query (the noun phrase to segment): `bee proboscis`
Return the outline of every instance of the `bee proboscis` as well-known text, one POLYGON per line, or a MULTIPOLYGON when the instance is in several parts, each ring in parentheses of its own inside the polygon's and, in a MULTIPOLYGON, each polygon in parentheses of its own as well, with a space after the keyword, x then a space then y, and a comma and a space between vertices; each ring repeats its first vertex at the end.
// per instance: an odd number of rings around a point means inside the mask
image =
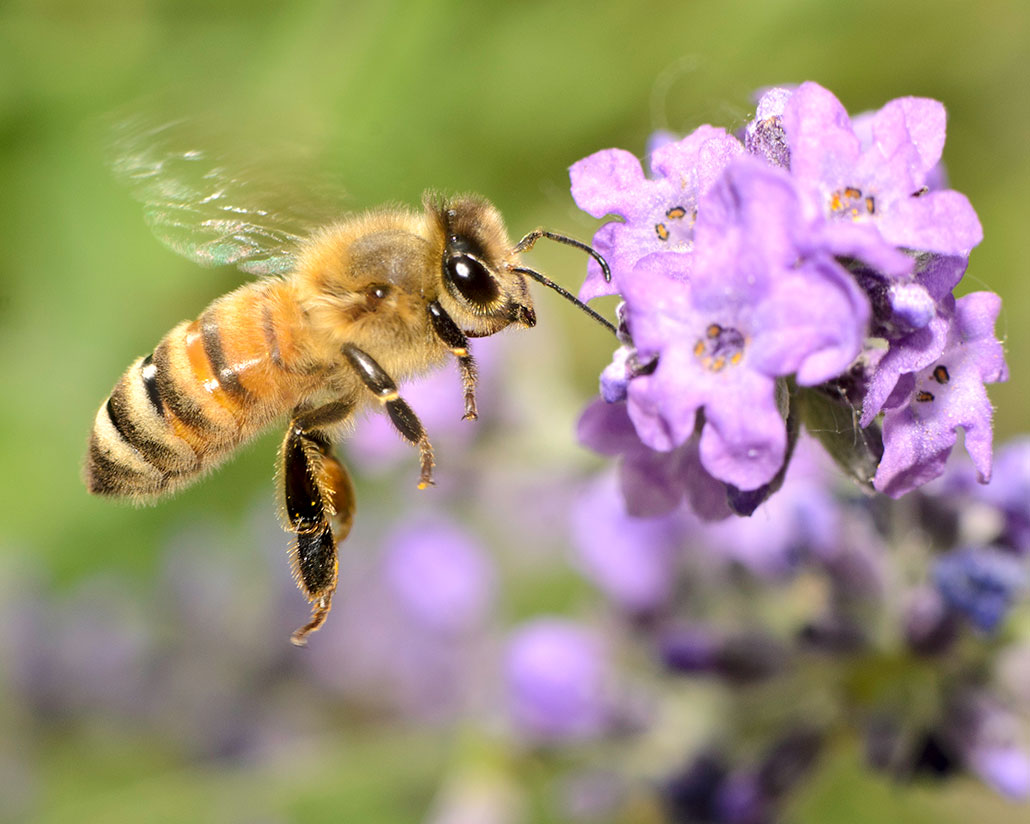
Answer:
POLYGON ((337 581, 337 545, 347 537, 355 511, 354 491, 348 472, 332 451, 332 443, 354 413, 370 402, 381 406, 402 436, 419 450, 419 487, 433 484, 434 451, 418 416, 399 394, 398 382, 455 358, 463 381, 465 419, 476 419, 476 369, 468 339, 491 335, 509 326, 532 327, 537 322, 525 278, 531 277, 560 292, 614 331, 612 325, 539 273, 520 264, 519 256, 543 236, 581 248, 596 258, 607 278, 607 265, 591 247, 561 235, 537 229, 513 245, 495 206, 475 194, 444 198, 427 192, 421 212, 387 207, 333 222, 303 237, 269 211, 236 205, 226 181, 208 173, 209 190, 155 184, 146 174, 141 195, 156 234, 179 252, 205 264, 234 263, 246 271, 267 275, 214 300, 197 319, 176 324, 149 354, 132 362, 96 415, 84 470, 89 492, 147 503, 192 483, 278 419, 289 417, 279 457, 278 488, 284 526, 295 535, 291 553, 295 579, 312 606, 311 620, 290 637, 298 646, 327 619, 337 581))

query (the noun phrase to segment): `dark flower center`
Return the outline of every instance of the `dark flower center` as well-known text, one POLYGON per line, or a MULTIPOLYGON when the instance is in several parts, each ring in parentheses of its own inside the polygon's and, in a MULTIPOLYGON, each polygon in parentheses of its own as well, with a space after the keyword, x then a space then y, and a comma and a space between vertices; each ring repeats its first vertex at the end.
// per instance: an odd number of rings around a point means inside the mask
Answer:
MULTIPOLYGON (((942 386, 947 385, 950 381, 950 372, 945 364, 939 363, 933 370, 929 378, 931 380, 942 386)), ((932 403, 936 398, 935 392, 928 389, 920 389, 914 393, 914 398, 917 403, 932 403)), ((929 381, 926 381, 926 385, 930 386, 929 381)))
POLYGON ((744 335, 738 330, 734 328, 726 328, 714 323, 706 328, 704 336, 696 341, 693 350, 694 354, 704 368, 714 372, 719 372, 728 365, 736 365, 740 363, 743 357, 746 340, 744 335))
POLYGON ((664 216, 655 225, 655 232, 659 240, 674 245, 680 243, 687 242, 691 239, 693 227, 697 216, 696 208, 688 208, 682 205, 675 205, 665 211, 664 216))
POLYGON ((837 217, 849 218, 855 220, 865 216, 875 214, 876 205, 874 196, 864 192, 857 187, 847 186, 833 192, 830 197, 830 213, 837 217))

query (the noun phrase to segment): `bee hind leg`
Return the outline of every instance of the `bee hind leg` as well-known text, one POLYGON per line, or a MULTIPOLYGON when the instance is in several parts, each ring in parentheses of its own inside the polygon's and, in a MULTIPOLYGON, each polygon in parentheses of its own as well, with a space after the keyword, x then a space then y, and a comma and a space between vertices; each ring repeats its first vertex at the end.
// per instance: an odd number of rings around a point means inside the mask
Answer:
POLYGON ((389 375, 370 355, 353 345, 346 345, 343 349, 343 353, 352 367, 365 385, 385 407, 394 425, 403 437, 419 449, 420 457, 420 478, 418 486, 420 490, 434 484, 432 474, 435 463, 433 450, 420 420, 408 404, 400 397, 395 383, 389 375))
POLYGON ((350 412, 351 404, 337 402, 296 416, 288 429, 281 453, 284 503, 289 529, 297 536, 291 553, 295 576, 299 586, 312 604, 312 616, 308 623, 293 633, 290 640, 297 646, 305 645, 307 636, 321 627, 329 614, 337 582, 338 564, 336 546, 347 537, 353 522, 355 503, 353 486, 346 469, 332 454, 330 440, 315 428, 342 420, 350 412), (334 534, 331 518, 337 524, 334 534))

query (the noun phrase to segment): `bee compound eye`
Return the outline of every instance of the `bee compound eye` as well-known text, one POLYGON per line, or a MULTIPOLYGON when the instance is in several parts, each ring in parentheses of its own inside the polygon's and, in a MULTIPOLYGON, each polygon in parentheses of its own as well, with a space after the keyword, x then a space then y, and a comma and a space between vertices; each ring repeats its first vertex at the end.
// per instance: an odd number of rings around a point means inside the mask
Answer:
POLYGON ((469 302, 481 306, 485 306, 497 299, 499 292, 497 284, 493 276, 485 266, 477 259, 469 255, 456 255, 446 260, 446 271, 450 281, 461 295, 469 302))

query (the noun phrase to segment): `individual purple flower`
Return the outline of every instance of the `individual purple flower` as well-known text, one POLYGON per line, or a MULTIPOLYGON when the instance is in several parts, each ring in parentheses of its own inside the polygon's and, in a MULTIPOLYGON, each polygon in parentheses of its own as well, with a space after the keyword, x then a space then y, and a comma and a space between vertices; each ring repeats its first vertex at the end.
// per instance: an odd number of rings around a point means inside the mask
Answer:
POLYGON ((638 259, 650 253, 666 250, 690 251, 698 202, 730 161, 744 152, 740 142, 721 129, 705 125, 679 141, 659 143, 648 159, 653 178, 646 178, 640 162, 633 154, 620 149, 603 150, 575 163, 570 170, 573 197, 581 209, 598 218, 614 213, 625 220, 606 223, 595 235, 593 245, 607 260, 612 270, 612 283, 606 283, 596 262, 590 261, 587 279, 579 293, 582 300, 617 293, 638 259))
POLYGON ((1025 800, 1030 797, 1030 756, 1018 736, 1018 721, 992 694, 978 691, 962 695, 950 709, 949 720, 946 728, 955 744, 965 766, 987 784, 1000 793, 1014 800, 1025 800))
POLYGON ((967 259, 960 257, 925 256, 912 278, 890 282, 879 277, 866 284, 872 300, 875 320, 872 333, 888 340, 888 350, 871 371, 862 401, 863 406, 860 426, 868 427, 881 410, 903 375, 917 372, 933 364, 942 354, 947 345, 954 312, 955 303, 951 293, 966 271, 967 259))
POLYGON ((693 513, 703 520, 711 521, 726 517, 730 514, 724 485, 712 477, 700 464, 697 438, 692 438, 681 446, 665 451, 654 450, 642 442, 628 414, 626 403, 606 403, 599 398, 584 410, 577 426, 577 435, 580 443, 602 454, 620 457, 618 468, 619 481, 627 515, 634 517, 654 517, 669 514, 686 498, 693 513))
POLYGON ((466 632, 482 626, 492 605, 495 587, 494 570, 486 554, 473 538, 463 530, 438 518, 421 518, 396 530, 384 540, 387 550, 384 560, 385 579, 401 607, 421 626, 444 634, 466 632))
MULTIPOLYGON (((398 583, 391 580, 388 557, 355 559, 341 579, 333 610, 334 616, 312 642, 319 654, 303 657, 313 682, 350 705, 418 720, 452 720, 468 710, 481 687, 476 683, 475 664, 484 651, 478 646, 483 640, 469 625, 457 626, 438 613, 439 603, 414 603, 398 593, 398 583), (426 613, 434 617, 427 621, 421 619, 426 613)), ((468 612, 462 620, 469 621, 468 612)))
POLYGON ((1030 755, 1022 748, 1013 744, 990 744, 985 743, 975 746, 967 755, 967 763, 970 770, 976 774, 987 784, 1003 795, 1016 800, 1025 800, 1030 797, 1030 755))
POLYGON ((584 575, 622 608, 632 614, 649 614, 661 608, 669 599, 675 589, 682 520, 674 516, 640 518, 629 515, 614 478, 605 474, 587 488, 575 503, 572 514, 573 544, 575 548, 574 561, 584 575))
POLYGON ((804 196, 806 211, 813 218, 822 217, 832 222, 825 239, 839 253, 850 246, 852 256, 869 261, 868 254, 877 255, 876 247, 882 245, 963 257, 982 240, 982 228, 966 196, 951 190, 927 191, 927 182, 940 159, 945 139, 946 112, 938 101, 911 97, 892 100, 872 116, 869 128, 873 139, 864 147, 839 99, 818 84, 807 82, 800 85, 783 108, 782 122, 790 150, 791 172, 804 196))
POLYGON ((874 480, 875 489, 896 498, 940 475, 957 437, 959 427, 965 430, 965 446, 975 466, 981 483, 986 483, 991 477, 992 421, 993 410, 983 384, 1007 380, 1007 370, 1001 344, 994 338, 994 326, 1000 307, 1000 299, 994 293, 976 292, 956 300, 955 312, 944 350, 938 360, 913 374, 903 376, 884 405, 888 407, 883 424, 884 453, 874 480))
POLYGON ((1013 603, 1027 588, 1027 570, 1019 559, 1003 551, 980 547, 972 547, 951 552, 937 561, 934 572, 936 586, 949 606, 966 617, 975 627, 984 632, 994 632, 1006 616, 1013 603))
POLYGON ((591 629, 570 620, 558 618, 540 618, 518 628, 509 639, 505 659, 505 675, 510 716, 515 729, 529 739, 543 743, 582 740, 598 736, 607 730, 612 719, 608 693, 611 677, 608 652, 601 638, 591 629))
POLYGON ((628 326, 640 354, 660 356, 655 372, 632 380, 628 389, 630 415, 642 440, 653 449, 668 450, 685 442, 694 431, 696 414, 703 409, 705 420, 699 446, 702 465, 715 477, 742 490, 752 490, 769 481, 783 465, 787 434, 775 390, 777 377, 794 374, 801 385, 814 385, 840 374, 860 352, 869 313, 868 301, 851 276, 826 254, 803 255, 806 233, 791 180, 785 172, 748 158, 733 163, 710 191, 699 213, 693 254, 659 253, 644 257, 619 285, 628 308, 628 326))
POLYGON ((1030 555, 1030 437, 1025 436, 1005 445, 1000 451, 994 464, 991 484, 978 490, 979 496, 1000 510, 1003 520, 1000 541, 1007 547, 1023 556, 1030 555))

